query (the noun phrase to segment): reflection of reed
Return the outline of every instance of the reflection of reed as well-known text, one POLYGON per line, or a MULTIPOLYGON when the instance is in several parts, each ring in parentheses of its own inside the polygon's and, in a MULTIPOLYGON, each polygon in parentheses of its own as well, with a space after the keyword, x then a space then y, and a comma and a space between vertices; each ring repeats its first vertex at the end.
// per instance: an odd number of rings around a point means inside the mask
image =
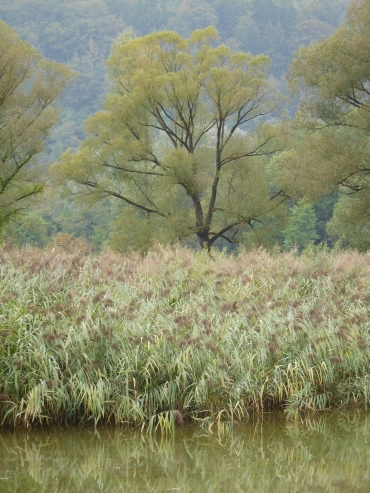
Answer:
POLYGON ((176 436, 168 438, 152 435, 141 436, 136 434, 104 429, 98 435, 86 430, 62 430, 49 432, 2 434, 0 438, 0 477, 11 477, 0 482, 0 491, 23 492, 74 493, 116 492, 120 491, 157 493, 169 490, 187 492, 197 491, 212 492, 242 491, 267 492, 301 492, 324 491, 328 493, 350 492, 353 484, 358 488, 370 487, 370 475, 368 468, 370 456, 366 441, 370 439, 370 418, 362 415, 350 416, 338 414, 330 418, 308 419, 289 424, 280 418, 271 418, 240 429, 216 435, 200 429, 192 430, 187 429, 176 436))

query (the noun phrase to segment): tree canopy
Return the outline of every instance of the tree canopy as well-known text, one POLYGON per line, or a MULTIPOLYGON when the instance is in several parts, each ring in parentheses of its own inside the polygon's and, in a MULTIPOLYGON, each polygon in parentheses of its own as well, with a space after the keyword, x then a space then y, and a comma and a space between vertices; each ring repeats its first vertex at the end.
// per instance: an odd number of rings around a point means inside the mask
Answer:
POLYGON ((13 30, 0 20, 0 228, 17 213, 28 205, 28 199, 42 190, 42 184, 36 167, 38 156, 44 148, 45 142, 51 128, 58 121, 58 110, 53 103, 62 90, 72 78, 73 74, 69 68, 54 62, 44 60, 35 49, 25 42, 20 40, 13 30))
MULTIPOLYGON (((0 17, 15 29, 21 38, 26 39, 46 57, 67 63, 80 74, 76 81, 64 92, 59 104, 63 111, 60 124, 54 128, 43 159, 54 163, 68 146, 76 149, 84 135, 82 123, 88 115, 98 110, 106 93, 107 81, 104 65, 112 41, 121 33, 142 36, 150 32, 171 29, 186 37, 195 29, 214 23, 219 33, 220 41, 228 45, 232 54, 241 49, 254 55, 263 53, 271 58, 270 80, 285 93, 285 79, 272 79, 280 76, 288 69, 292 52, 302 45, 324 39, 332 33, 343 19, 344 12, 352 0, 324 0, 316 1, 292 0, 197 0, 62 0, 2 0, 0 7, 0 17)), ((304 118, 297 126, 294 137, 298 139, 284 156, 284 180, 276 186, 276 169, 271 175, 275 184, 270 181, 263 170, 270 192, 282 187, 298 198, 309 193, 308 202, 314 204, 319 238, 314 241, 329 240, 324 230, 338 196, 336 191, 332 197, 320 199, 320 204, 330 204, 317 208, 316 197, 332 192, 334 179, 345 179, 341 162, 355 160, 354 150, 365 149, 356 129, 350 139, 349 126, 328 124, 321 120, 318 126, 324 126, 328 139, 312 132, 309 136, 303 127, 316 128, 319 121, 318 112, 308 110, 308 90, 304 118), (332 162, 330 166, 310 167, 313 160, 320 162, 323 155, 332 162), (338 145, 338 152, 333 155, 333 145, 338 145)), ((108 201, 112 208, 104 206, 105 201, 100 202, 87 212, 75 202, 59 200, 52 193, 42 195, 42 202, 37 200, 32 219, 47 223, 53 217, 53 225, 37 244, 45 244, 54 230, 91 238, 91 232, 108 210, 104 223, 104 235, 99 235, 100 240, 119 247, 124 242, 133 246, 142 245, 146 237, 152 242, 159 236, 165 241, 177 236, 184 237, 184 225, 191 215, 187 205, 183 207, 185 216, 178 223, 156 219, 150 213, 150 220, 141 220, 135 234, 125 224, 135 216, 133 209, 123 209, 117 200, 108 201)), ((366 215, 359 216, 367 199, 366 190, 362 189, 335 206, 336 216, 346 219, 340 229, 341 218, 330 224, 330 233, 342 236, 344 231, 349 231, 349 221, 363 221, 364 227, 351 230, 366 231, 366 215)), ((286 226, 278 208, 273 221, 271 212, 267 226, 255 227, 252 233, 239 225, 237 236, 241 235, 245 244, 262 244, 267 246, 284 243, 282 232, 286 226)), ((29 237, 34 237, 35 228, 30 228, 27 219, 17 218, 17 232, 6 230, 21 244, 29 237)), ((198 146, 210 149, 211 130, 198 146)), ((165 138, 154 137, 156 149, 166 148, 165 138)), ((316 72, 324 58, 316 64, 314 52, 312 58, 312 73, 316 72)), ((323 95, 321 103, 327 117, 330 109, 323 95)), ((306 84, 301 76, 297 76, 299 92, 306 84)), ((295 113, 297 106, 297 97, 290 103, 290 110, 295 113)), ((46 166, 41 180, 49 179, 46 166)), ((334 60, 338 53, 331 57, 329 49, 328 62, 334 60)), ((333 66, 333 74, 339 74, 338 68, 333 66)), ((341 192, 353 190, 339 187, 341 192)), ((317 49, 318 57, 322 56, 322 50, 317 49)), ((255 128, 249 124, 249 134, 255 128)), ((141 213, 139 217, 149 218, 141 213)))
POLYGON ((92 198, 113 197, 120 199, 125 206, 124 214, 130 214, 130 232, 138 237, 144 224, 148 224, 145 236, 157 241, 181 239, 195 235, 201 245, 209 248, 220 238, 232 242, 242 228, 260 221, 275 207, 286 199, 277 190, 271 191, 264 157, 275 152, 277 144, 270 125, 262 121, 278 109, 281 99, 266 78, 269 61, 267 57, 241 53, 231 54, 231 50, 224 45, 214 46, 218 32, 213 27, 194 32, 188 40, 173 32, 156 33, 115 45, 107 63, 110 76, 110 88, 102 110, 86 121, 87 137, 76 153, 69 151, 64 154, 56 168, 57 175, 79 185, 79 191, 92 198), (147 220, 135 229, 135 213, 147 220))
MULTIPOLYGON (((336 206, 333 221, 330 228, 332 235, 337 230, 339 237, 344 235, 350 244, 353 231, 366 231, 369 227, 368 211, 370 204, 370 150, 369 146, 370 128, 370 60, 367 47, 370 40, 370 10, 367 0, 355 0, 348 11, 346 22, 329 38, 317 44, 302 48, 297 53, 290 70, 290 79, 293 90, 303 93, 301 110, 296 120, 296 139, 291 148, 278 157, 285 183, 290 191, 298 197, 305 195, 313 200, 338 190, 344 196, 336 206), (361 219, 363 227, 349 227, 351 222, 358 222, 361 219), (348 227, 348 235, 343 231, 348 227)), ((357 238, 353 244, 370 247, 370 240, 361 241, 357 238)))

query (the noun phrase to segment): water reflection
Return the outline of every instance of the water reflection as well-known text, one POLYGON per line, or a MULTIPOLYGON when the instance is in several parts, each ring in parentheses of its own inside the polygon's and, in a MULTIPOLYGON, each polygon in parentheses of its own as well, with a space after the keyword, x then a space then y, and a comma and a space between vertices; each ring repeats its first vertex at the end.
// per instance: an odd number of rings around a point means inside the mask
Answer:
POLYGON ((331 415, 290 424, 277 417, 270 417, 241 428, 225 428, 218 433, 192 429, 180 429, 174 438, 152 437, 109 429, 99 430, 99 435, 90 430, 73 429, 52 431, 8 432, 2 431, 0 435, 0 492, 39 493, 151 492, 155 493, 168 491, 184 493, 193 492, 272 492, 349 493, 370 491, 370 451, 368 446, 370 438, 370 417, 366 414, 354 413, 348 414, 338 413, 331 415))

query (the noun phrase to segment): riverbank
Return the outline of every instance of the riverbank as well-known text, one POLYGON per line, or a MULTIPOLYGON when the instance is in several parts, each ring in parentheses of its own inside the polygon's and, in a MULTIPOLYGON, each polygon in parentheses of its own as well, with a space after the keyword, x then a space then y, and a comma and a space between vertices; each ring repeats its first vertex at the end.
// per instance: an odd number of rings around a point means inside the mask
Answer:
POLYGON ((231 257, 216 252, 213 258, 181 248, 158 249, 144 257, 126 257, 108 250, 95 257, 77 251, 67 252, 56 248, 44 251, 26 247, 20 250, 4 248, 0 251, 0 418, 2 425, 18 426, 43 424, 106 423, 169 431, 175 423, 198 422, 206 427, 218 421, 235 423, 248 419, 249 414, 275 408, 284 411, 288 418, 299 413, 343 406, 349 404, 366 409, 370 398, 370 287, 369 283, 370 255, 351 252, 317 251, 298 256, 293 253, 275 254, 259 251, 231 257))

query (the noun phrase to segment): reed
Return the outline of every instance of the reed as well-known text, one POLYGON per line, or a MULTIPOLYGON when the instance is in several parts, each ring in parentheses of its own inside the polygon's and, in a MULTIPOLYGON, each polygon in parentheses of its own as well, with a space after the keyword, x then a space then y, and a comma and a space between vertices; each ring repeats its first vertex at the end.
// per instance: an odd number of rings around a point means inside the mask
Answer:
POLYGON ((308 251, 298 257, 294 252, 271 254, 265 251, 241 252, 235 258, 216 252, 213 257, 177 247, 155 249, 145 257, 127 257, 106 249, 98 256, 92 256, 83 250, 66 251, 60 248, 41 250, 28 247, 19 250, 4 246, 0 251, 0 423, 9 426, 56 425, 82 423, 127 425, 167 433, 186 422, 196 422, 207 428, 223 423, 236 423, 247 419, 251 414, 279 408, 290 418, 302 413, 349 405, 367 408, 370 400, 370 324, 369 320, 370 294, 369 278, 370 255, 353 252, 308 251))

